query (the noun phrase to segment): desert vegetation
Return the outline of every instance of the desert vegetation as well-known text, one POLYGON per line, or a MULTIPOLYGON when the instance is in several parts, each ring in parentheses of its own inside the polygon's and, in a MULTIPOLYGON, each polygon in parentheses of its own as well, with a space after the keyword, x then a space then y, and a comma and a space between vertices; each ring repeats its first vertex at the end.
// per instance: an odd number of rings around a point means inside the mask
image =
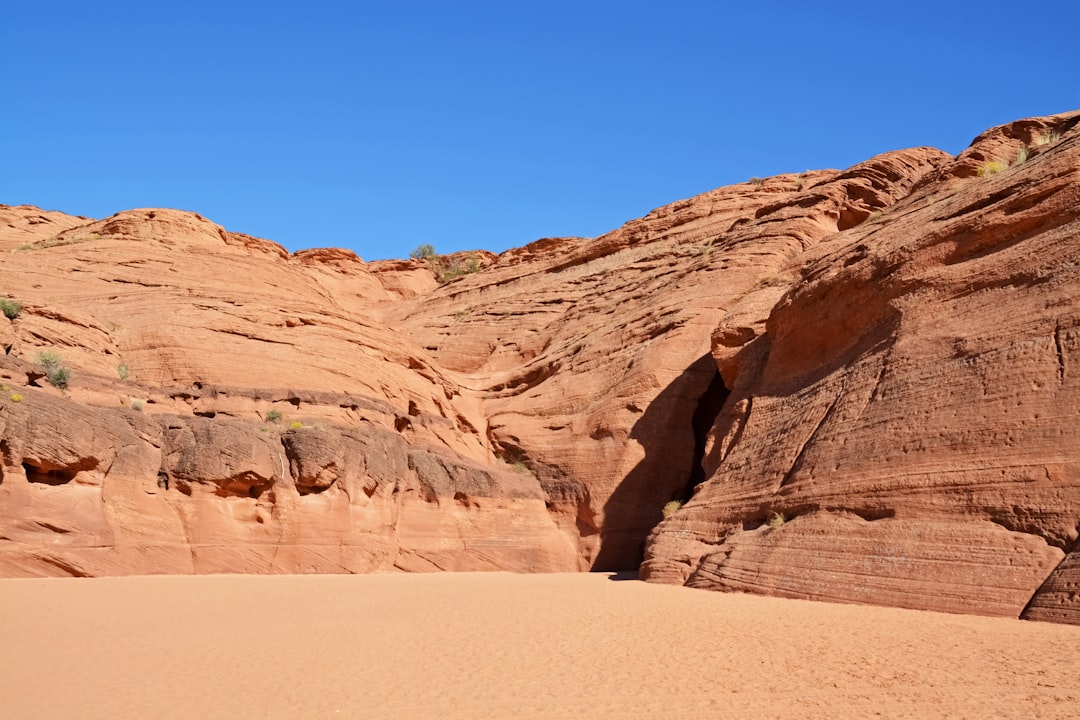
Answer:
POLYGON ((665 504, 662 509, 663 518, 667 519, 676 513, 683 506, 683 502, 676 500, 672 500, 665 504))
POLYGON ((32 243, 26 243, 17 247, 18 251, 38 250, 58 246, 75 244, 100 239, 100 233, 83 234, 67 237, 52 236, 32 243))
POLYGON ((0 298, 0 312, 9 319, 13 320, 19 316, 23 308, 22 303, 15 299, 11 298, 0 298))
POLYGON ((476 273, 480 270, 479 258, 474 254, 466 258, 443 256, 439 255, 431 244, 422 244, 410 252, 409 258, 426 262, 439 282, 444 283, 464 275, 476 273))
POLYGON ((1006 167, 1001 161, 988 161, 980 166, 977 170, 977 175, 980 177, 985 177, 1002 172, 1006 167))
POLYGON ((45 371, 45 375, 48 382, 55 387, 62 389, 67 388, 70 377, 70 370, 64 366, 58 353, 54 351, 44 351, 37 354, 36 361, 45 371))

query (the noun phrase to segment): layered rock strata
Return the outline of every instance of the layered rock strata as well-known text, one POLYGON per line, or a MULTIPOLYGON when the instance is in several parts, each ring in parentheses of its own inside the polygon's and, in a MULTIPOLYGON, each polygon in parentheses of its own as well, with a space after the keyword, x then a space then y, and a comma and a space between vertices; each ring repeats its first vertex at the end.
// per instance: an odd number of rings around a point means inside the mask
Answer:
POLYGON ((814 599, 885 602, 899 606, 1017 616, 1031 600, 1030 616, 1078 619, 1068 588, 1075 577, 1074 563, 1063 563, 1033 601, 1034 592, 1076 544, 1080 507, 1080 429, 1075 422, 1080 395, 1080 150, 1076 115, 1017 123, 985 133, 966 151, 922 180, 907 198, 800 257, 791 284, 759 301, 751 294, 722 317, 713 335, 712 353, 732 394, 710 431, 705 467, 708 479, 683 508, 653 531, 643 569, 646 578, 710 588, 759 591, 814 599))
POLYGON ((268 241, 228 231, 193 213, 148 208, 93 221, 27 207, 0 207, 0 292, 22 305, 12 319, 0 317, 0 458, 0 573, 10 575, 152 572, 361 572, 386 569, 628 569, 640 563, 646 579, 708 588, 1077 622, 1075 553, 1080 506, 1080 439, 1076 432, 1079 263, 1080 143, 1074 114, 1025 120, 987 131, 957 158, 927 147, 886 153, 847 170, 806 172, 726 187, 662 208, 599 238, 548 238, 497 256, 479 251, 443 259, 367 263, 345 249, 288 252, 268 241), (50 386, 39 352, 54 352, 72 373, 65 389, 50 386))

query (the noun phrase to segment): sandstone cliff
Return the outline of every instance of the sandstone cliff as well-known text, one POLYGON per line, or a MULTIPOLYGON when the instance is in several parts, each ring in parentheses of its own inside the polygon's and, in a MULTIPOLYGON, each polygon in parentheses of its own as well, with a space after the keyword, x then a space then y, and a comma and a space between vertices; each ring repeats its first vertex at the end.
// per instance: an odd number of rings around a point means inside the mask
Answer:
POLYGON ((1078 620, 1075 561, 1061 562, 1075 548, 1080 517, 1080 429, 1075 422, 1080 392, 1080 136, 1073 116, 1020 122, 985 133, 966 151, 923 178, 908 197, 799 257, 790 286, 750 294, 720 316, 711 351, 732 394, 710 430, 705 465, 708 478, 684 507, 653 532, 643 570, 647 578, 709 588, 758 591, 786 596, 1016 616, 1031 602, 1027 616, 1078 620))
POLYGON ((497 256, 480 252, 450 259, 466 272, 451 279, 422 260, 366 263, 347 250, 286 251, 272 242, 228 231, 193 213, 156 209, 127 211, 98 221, 28 207, 0 207, 0 293, 23 305, 13 319, 0 317, 0 457, 0 575, 159 572, 363 572, 384 569, 624 569, 639 565, 648 580, 802 597, 1009 615, 1080 622, 1075 554, 1080 506, 1080 433, 1077 429, 1080 262, 1080 114, 1021 121, 987 131, 957 158, 927 147, 886 153, 845 171, 816 171, 726 187, 662 208, 599 238, 550 238, 497 256), (50 386, 40 352, 54 352, 71 373, 65 389, 50 386))

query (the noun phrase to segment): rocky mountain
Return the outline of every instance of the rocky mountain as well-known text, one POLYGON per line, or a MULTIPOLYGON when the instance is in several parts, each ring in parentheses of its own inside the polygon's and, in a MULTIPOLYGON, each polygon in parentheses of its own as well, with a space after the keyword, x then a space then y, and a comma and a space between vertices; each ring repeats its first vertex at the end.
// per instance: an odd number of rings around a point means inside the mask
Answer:
POLYGON ((344 572, 505 569, 524 572, 638 568, 647 580, 804 598, 1080 622, 1080 112, 1014 122, 985 132, 957 157, 928 147, 888 152, 848 169, 784 175, 722 188, 664 207, 598 238, 548 238, 511 251, 366 263, 348 250, 287 251, 272 242, 229 231, 194 213, 146 208, 95 220, 27 207, 0 206, 0 346, 0 576, 245 572, 344 572))

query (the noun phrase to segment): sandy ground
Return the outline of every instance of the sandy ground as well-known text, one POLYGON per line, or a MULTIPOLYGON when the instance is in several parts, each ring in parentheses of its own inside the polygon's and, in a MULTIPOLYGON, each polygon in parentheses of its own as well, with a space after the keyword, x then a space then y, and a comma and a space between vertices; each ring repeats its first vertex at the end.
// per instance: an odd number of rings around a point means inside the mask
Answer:
POLYGON ((1080 718, 1080 627, 881 608, 822 604, 658 586, 599 574, 518 575, 478 574, 259 577, 231 576, 0 580, 0 714, 9 718, 469 718, 1038 718, 1080 718))

